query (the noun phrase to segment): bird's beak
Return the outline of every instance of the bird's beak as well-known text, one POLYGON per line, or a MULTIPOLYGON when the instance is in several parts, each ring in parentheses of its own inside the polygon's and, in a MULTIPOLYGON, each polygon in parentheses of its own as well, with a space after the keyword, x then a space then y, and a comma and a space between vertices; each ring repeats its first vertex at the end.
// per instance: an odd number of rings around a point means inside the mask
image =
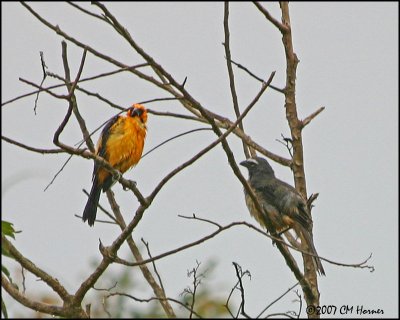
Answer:
POLYGON ((248 168, 249 164, 250 163, 246 160, 245 160, 241 162, 240 161, 240 165, 244 166, 244 167, 248 168))
POLYGON ((136 116, 140 117, 143 112, 143 110, 138 108, 134 108, 132 112, 132 116, 136 115, 136 116))

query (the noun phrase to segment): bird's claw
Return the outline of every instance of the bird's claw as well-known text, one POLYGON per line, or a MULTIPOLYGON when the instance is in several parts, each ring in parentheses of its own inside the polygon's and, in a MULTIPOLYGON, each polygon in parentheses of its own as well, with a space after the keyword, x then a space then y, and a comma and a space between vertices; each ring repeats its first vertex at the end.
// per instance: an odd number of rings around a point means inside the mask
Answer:
MULTIPOLYGON (((132 184, 136 187, 137 186, 137 182, 135 181, 131 181, 132 184)), ((126 191, 130 190, 129 189, 128 187, 123 186, 123 190, 126 191)))
POLYGON ((118 180, 122 177, 122 173, 118 171, 116 172, 115 172, 111 175, 113 175, 113 179, 117 181, 118 180))

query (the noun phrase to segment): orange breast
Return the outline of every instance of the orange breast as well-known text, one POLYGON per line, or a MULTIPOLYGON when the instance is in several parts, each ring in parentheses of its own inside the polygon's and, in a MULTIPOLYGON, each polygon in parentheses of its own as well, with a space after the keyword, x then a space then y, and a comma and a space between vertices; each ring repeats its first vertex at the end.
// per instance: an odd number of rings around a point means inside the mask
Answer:
MULTIPOLYGON (((122 116, 111 128, 111 132, 107 139, 106 148, 106 157, 109 163, 116 169, 123 173, 139 162, 143 151, 146 134, 146 128, 137 117, 126 117, 122 116)), ((99 169, 99 181, 104 181, 110 173, 104 169, 99 169)))

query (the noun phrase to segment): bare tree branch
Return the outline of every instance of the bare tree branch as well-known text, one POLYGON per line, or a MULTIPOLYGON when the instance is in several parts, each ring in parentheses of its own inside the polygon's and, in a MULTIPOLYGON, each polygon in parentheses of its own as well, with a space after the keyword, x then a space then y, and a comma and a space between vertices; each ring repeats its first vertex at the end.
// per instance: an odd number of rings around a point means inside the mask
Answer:
POLYGON ((303 120, 301 121, 301 125, 303 128, 307 125, 318 115, 325 109, 325 107, 321 107, 303 120))
POLYGON ((288 27, 284 24, 286 23, 281 23, 273 17, 272 16, 259 2, 255 2, 254 0, 254 5, 262 12, 267 19, 268 20, 276 27, 277 27, 282 34, 289 32, 288 27))
MULTIPOLYGON (((153 257, 146 242, 149 259, 144 259, 132 237, 133 232, 160 191, 171 179, 198 160, 216 146, 221 144, 232 171, 249 194, 259 212, 263 209, 253 191, 239 169, 227 138, 232 132, 241 139, 245 156, 254 155, 256 151, 277 162, 291 167, 294 173, 296 188, 305 196, 307 195, 302 144, 302 129, 324 110, 324 106, 301 121, 298 117, 295 97, 297 58, 293 48, 288 2, 281 2, 282 22, 277 21, 259 2, 254 2, 254 6, 282 33, 286 59, 286 82, 284 90, 271 85, 275 72, 265 81, 241 65, 232 61, 230 43, 229 14, 229 3, 225 1, 223 22, 224 30, 224 45, 232 102, 236 118, 234 122, 212 111, 201 104, 186 88, 187 77, 178 80, 136 42, 129 32, 107 8, 105 4, 98 2, 92 2, 103 14, 96 14, 72 2, 67 3, 81 13, 97 19, 111 26, 145 62, 131 67, 93 48, 73 37, 41 16, 26 3, 21 3, 36 19, 66 40, 83 49, 83 53, 78 73, 72 82, 67 55, 67 43, 62 40, 62 54, 65 77, 46 72, 43 56, 41 61, 44 77, 40 86, 24 79, 19 80, 38 89, 31 93, 25 94, 3 103, 2 106, 33 94, 37 94, 35 108, 40 93, 44 91, 55 98, 68 101, 68 108, 62 122, 54 133, 53 143, 62 149, 42 149, 30 147, 3 136, 2 139, 27 150, 44 154, 66 153, 93 160, 111 173, 119 176, 118 181, 133 192, 139 203, 132 218, 126 224, 112 191, 108 190, 107 195, 113 214, 106 212, 122 231, 108 247, 100 241, 99 248, 102 259, 93 272, 82 282, 73 295, 69 294, 60 283, 20 254, 8 241, 5 245, 22 266, 41 279, 60 296, 64 303, 62 307, 45 305, 28 299, 17 290, 12 288, 8 280, 2 276, 2 285, 8 293, 18 301, 32 309, 62 317, 87 317, 90 313, 90 305, 83 311, 81 304, 85 296, 111 264, 115 263, 133 267, 139 266, 144 277, 154 292, 155 298, 139 299, 129 295, 120 293, 110 293, 108 297, 115 295, 127 296, 139 302, 159 301, 167 316, 172 317, 176 316, 170 302, 175 302, 185 307, 190 313, 190 319, 194 315, 200 317, 194 310, 199 278, 197 272, 198 267, 193 269, 193 290, 189 291, 193 297, 191 305, 187 306, 176 300, 167 297, 160 275, 155 265, 155 261, 198 245, 235 226, 242 225, 252 229, 272 239, 302 287, 307 304, 319 305, 319 295, 315 270, 309 268, 312 255, 307 248, 298 247, 296 240, 291 240, 289 232, 285 233, 287 241, 282 240, 281 235, 273 232, 269 234, 245 222, 234 222, 224 226, 212 221, 194 216, 183 218, 199 220, 213 225, 217 230, 197 240, 153 257), (191 114, 187 115, 174 112, 164 112, 148 109, 150 114, 206 123, 207 127, 200 130, 212 130, 217 137, 208 146, 198 151, 188 160, 178 165, 161 179, 147 197, 143 196, 133 181, 127 180, 103 158, 94 154, 94 145, 84 120, 79 112, 75 94, 77 90, 102 101, 112 107, 122 111, 122 108, 99 93, 95 93, 78 86, 82 82, 97 79, 116 74, 123 71, 127 71, 161 91, 169 97, 151 99, 146 102, 175 100, 191 114), (254 141, 245 133, 242 122, 264 93, 268 87, 284 94, 286 116, 291 132, 290 144, 294 147, 292 159, 286 159, 270 152, 254 141), (241 114, 232 63, 262 83, 261 89, 241 114), (81 79, 87 52, 100 59, 118 67, 118 70, 81 79), (81 144, 76 148, 60 141, 60 137, 69 122, 72 112, 77 119, 83 136, 81 144), (132 263, 118 257, 119 250, 124 243, 128 244, 134 258, 132 263), (300 270, 289 248, 303 253, 304 265, 304 275, 300 270), (46 76, 51 76, 63 82, 63 84, 43 88, 43 83, 46 76), (64 87, 68 90, 66 95, 55 94, 52 89, 64 87), (154 273, 148 269, 147 263, 153 263, 154 273), (85 142, 91 151, 79 147, 85 142)), ((242 297, 241 314, 246 317, 244 287, 241 279, 245 273, 235 264, 239 287, 242 297)), ((343 264, 320 257, 320 259, 336 265, 374 270, 373 266, 366 265, 371 256, 360 264, 343 264)), ((318 194, 309 196, 307 203, 310 209, 318 194)), ((265 308, 259 316, 291 290, 291 288, 265 308)))
POLYGON ((2 286, 9 295, 11 296, 17 301, 23 305, 38 312, 40 312, 62 317, 67 317, 67 313, 65 312, 63 307, 61 307, 50 305, 40 302, 35 301, 32 299, 19 292, 17 288, 12 285, 2 273, 1 278, 2 276, 2 286))
MULTIPOLYGON (((164 310, 169 317, 176 317, 175 313, 172 307, 166 298, 166 294, 159 275, 156 270, 159 281, 159 285, 155 280, 153 276, 148 268, 145 264, 141 264, 140 268, 143 275, 146 280, 152 288, 154 293, 159 299, 159 301, 164 310)), ((120 211, 112 190, 108 190, 107 193, 107 197, 110 203, 118 224, 123 231, 126 227, 126 223, 120 211)), ((127 242, 130 249, 137 262, 143 262, 144 260, 140 252, 140 251, 132 237, 131 236, 127 238, 127 242)))
POLYGON ((44 271, 39 268, 32 262, 19 252, 6 237, 2 235, 2 245, 24 268, 41 279, 59 295, 63 300, 67 300, 70 296, 64 287, 60 284, 58 280, 53 278, 48 274, 44 271))

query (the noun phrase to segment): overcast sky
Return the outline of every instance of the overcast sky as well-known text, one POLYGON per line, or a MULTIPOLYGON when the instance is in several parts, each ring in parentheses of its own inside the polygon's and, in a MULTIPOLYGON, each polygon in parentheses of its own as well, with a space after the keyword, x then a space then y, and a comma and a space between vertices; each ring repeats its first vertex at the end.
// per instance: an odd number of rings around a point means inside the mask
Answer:
MULTIPOLYGON (((297 71, 297 102, 299 117, 304 118, 322 106, 326 108, 304 131, 305 166, 308 194, 320 192, 313 211, 315 245, 320 256, 342 263, 360 263, 373 253, 369 264, 375 266, 375 271, 342 267, 323 262, 327 274, 319 282, 322 305, 351 306, 372 310, 382 309, 385 317, 398 317, 398 4, 394 2, 342 3, 301 3, 290 3, 294 49, 300 61, 297 71)), ((91 261, 99 261, 98 240, 108 245, 118 236, 119 228, 97 222, 93 229, 73 215, 82 213, 87 199, 81 189, 90 189, 93 162, 75 156, 47 191, 43 190, 66 160, 66 155, 42 155, 25 151, 2 140, 2 219, 11 221, 19 231, 15 243, 21 252, 55 277, 73 293, 92 270, 91 261)), ((187 77, 186 89, 208 109, 234 120, 223 46, 223 3, 109 3, 105 4, 130 32, 133 39, 181 82, 187 77)), ((250 216, 245 205, 241 185, 229 167, 222 146, 218 146, 188 169, 170 181, 160 193, 133 233, 133 237, 139 244, 141 237, 149 242, 153 256, 198 239, 216 230, 211 225, 178 217, 193 214, 225 225, 236 220, 257 224, 250 216)), ((252 273, 251 281, 246 280, 247 312, 254 317, 267 305, 296 282, 281 256, 270 240, 245 227, 236 227, 201 245, 157 262, 168 296, 176 298, 190 282, 185 273, 200 261, 204 267, 208 261, 215 261, 215 266, 204 283, 214 289, 215 296, 227 297, 236 280, 232 262, 237 262, 252 273)), ((2 3, 2 103, 34 89, 18 80, 18 77, 40 84, 42 74, 39 52, 43 51, 49 71, 62 75, 61 38, 38 21, 20 3, 2 3)), ((275 70, 274 86, 283 87, 285 79, 285 59, 280 34, 250 2, 231 4, 231 36, 232 58, 265 79, 275 70)), ((39 98, 37 116, 33 111, 35 96, 28 97, 2 107, 2 135, 37 148, 53 148, 52 138, 66 111, 67 104, 42 93, 39 98)), ((74 37, 128 65, 134 65, 143 62, 111 28, 63 3, 30 3, 34 9, 74 37)), ((148 195, 165 175, 215 139, 211 132, 199 132, 169 143, 146 157, 124 176, 136 181, 143 194, 148 195)), ((266 149, 288 158, 287 149, 275 140, 289 135, 281 94, 268 90, 244 121, 245 131, 266 149)), ((100 94, 124 108, 134 103, 168 95, 126 73, 83 84, 84 88, 100 94)), ((145 151, 174 135, 203 125, 175 119, 150 116, 145 151)), ((94 98, 77 93, 80 109, 91 131, 117 112, 94 98)), ((259 91, 260 84, 235 68, 239 101, 242 111, 259 91)), ((138 202, 118 184, 112 187, 126 220, 132 219, 138 202)), ((83 73, 84 78, 117 69, 88 53, 83 73)), ((83 138, 74 119, 60 138, 72 146, 83 138)), ((177 102, 159 102, 146 105, 155 110, 186 113, 177 102)), ((78 70, 82 49, 68 43, 70 64, 73 75, 78 70)), ((298 309, 292 293, 271 309, 270 313, 298 309)), ((270 161, 278 177, 293 185, 293 178, 289 169, 270 161)), ((233 136, 229 138, 237 163, 244 159, 240 141, 233 136)), ((10 316, 33 314, 7 298, 10 316)), ((145 299, 151 295, 150 290, 143 284, 131 293, 145 299)), ((28 280, 27 295, 43 289, 31 276, 28 280)), ((279 20, 279 5, 274 3, 263 4, 279 20)), ((131 260, 129 252, 123 247, 119 256, 131 260)), ((112 273, 123 269, 113 265, 107 277, 112 279, 112 273)), ((141 279, 136 270, 131 270, 132 278, 141 279)), ((100 202, 108 208, 106 197, 102 194, 100 202)), ((340 317, 361 317, 354 312, 340 317)), ((9 260, 4 260, 11 270, 16 271, 9 260)), ((86 8, 100 13, 95 7, 84 4, 86 8)), ((49 78, 44 85, 58 83, 49 78)))

